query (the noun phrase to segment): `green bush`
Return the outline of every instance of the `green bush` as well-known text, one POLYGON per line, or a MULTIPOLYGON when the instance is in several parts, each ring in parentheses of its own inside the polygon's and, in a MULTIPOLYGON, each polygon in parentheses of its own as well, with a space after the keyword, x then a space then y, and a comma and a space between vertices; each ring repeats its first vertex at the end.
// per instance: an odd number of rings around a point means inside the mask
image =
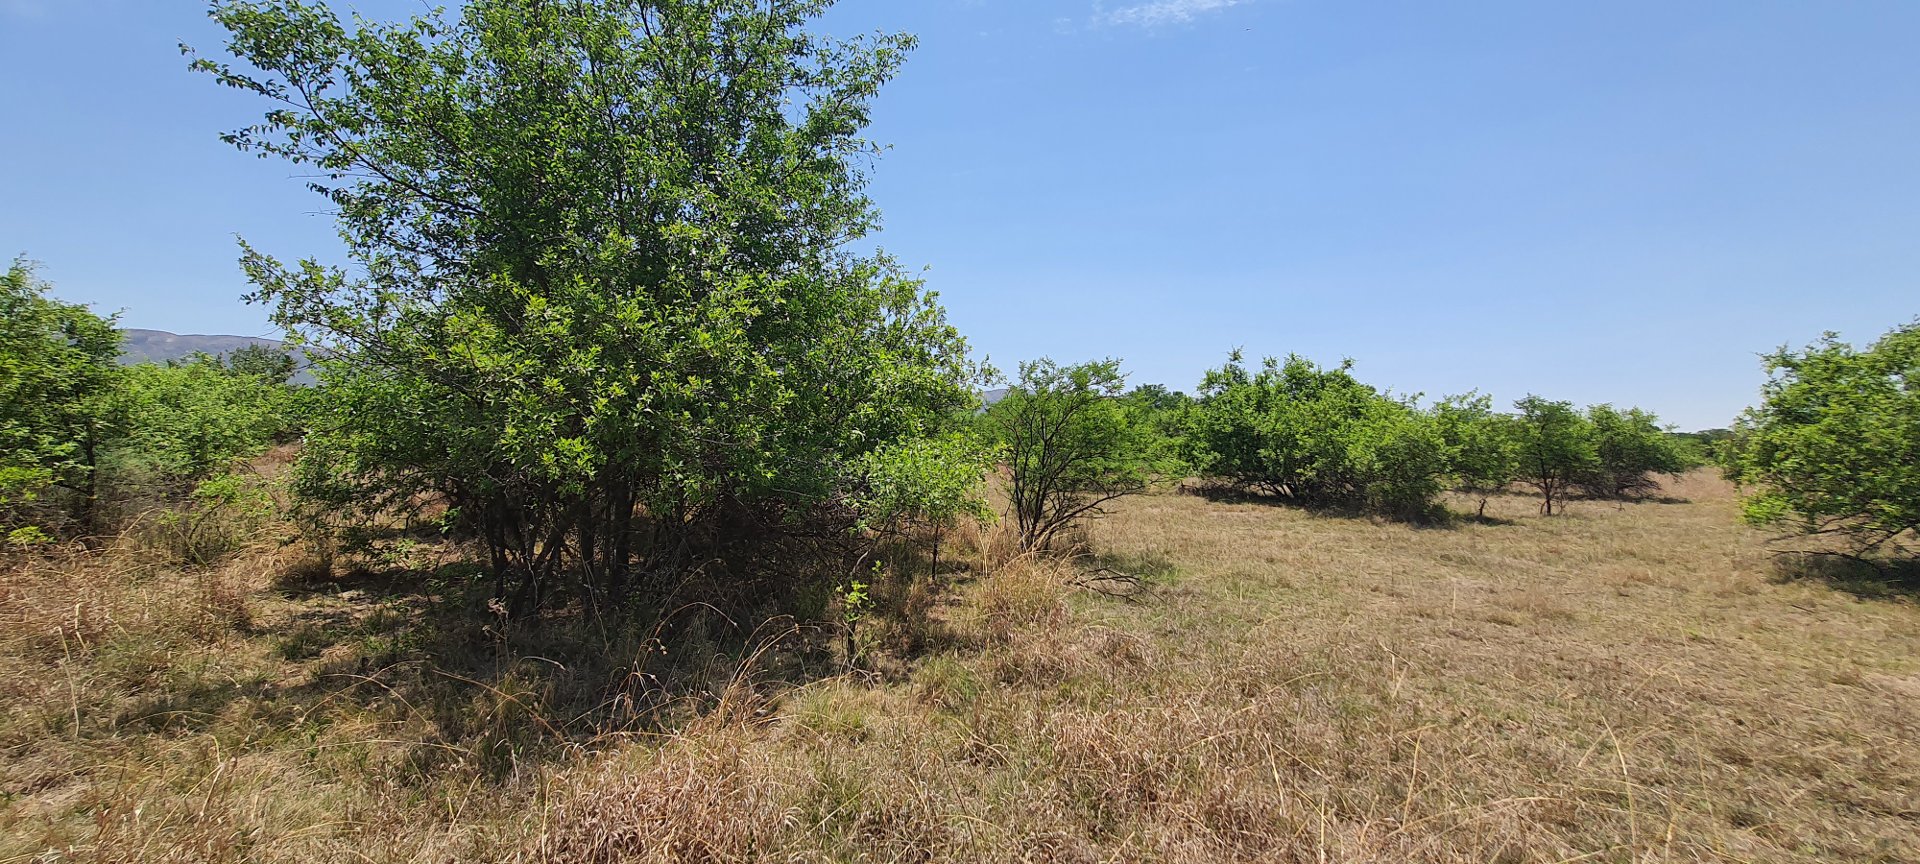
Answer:
POLYGON ((1556 501, 1562 501, 1583 478, 1591 476, 1599 463, 1590 425, 1570 402, 1550 400, 1530 394, 1516 403, 1519 414, 1514 428, 1517 454, 1517 478, 1542 493, 1541 512, 1552 516, 1556 501))
MULTIPOLYGON (((447 524, 484 544, 497 580, 517 576, 516 609, 536 608, 561 571, 576 569, 593 589, 626 595, 637 572, 665 593, 694 567, 742 593, 776 585, 728 565, 783 538, 829 534, 819 519, 857 483, 865 455, 936 432, 945 417, 971 402, 967 348, 930 293, 887 258, 857 246, 879 219, 866 194, 869 104, 914 44, 905 34, 837 40, 808 27, 825 6, 812 0, 582 0, 566 3, 476 0, 400 22, 344 21, 325 3, 214 3, 234 64, 199 57, 194 67, 267 103, 262 122, 227 136, 237 147, 312 167, 355 266, 282 262, 247 246, 242 265, 283 328, 313 347, 321 383, 298 478, 307 501, 346 514, 447 504, 447 524)), ((790 561, 763 571, 802 576, 790 561)))
POLYGON ((1206 375, 1199 398, 1189 414, 1185 445, 1189 459, 1203 477, 1317 506, 1349 507, 1401 518, 1422 518, 1432 514, 1448 468, 1447 446, 1435 421, 1408 402, 1388 395, 1352 378, 1350 361, 1335 369, 1323 369, 1296 355, 1283 362, 1268 358, 1259 372, 1249 372, 1237 351, 1225 366, 1206 375))
POLYGON ((881 536, 923 527, 932 531, 932 567, 937 574, 941 532, 964 517, 985 521, 994 518, 984 496, 984 477, 996 454, 969 435, 951 434, 932 438, 918 438, 892 443, 865 455, 860 461, 861 482, 852 502, 859 515, 860 528, 881 536))
POLYGON ((1607 404, 1589 407, 1585 418, 1594 451, 1594 459, 1576 482, 1582 491, 1591 497, 1620 499, 1646 496, 1658 488, 1657 474, 1676 475, 1697 466, 1699 462, 1689 456, 1685 445, 1662 429, 1655 415, 1637 408, 1619 410, 1607 404))
POLYGON ((1045 358, 1021 365, 1019 379, 987 413, 988 426, 1004 449, 1009 478, 1008 491, 1023 550, 1047 548, 1060 533, 1080 520, 1100 515, 1105 505, 1122 497, 1146 491, 1154 483, 1177 474, 1180 469, 1167 440, 1155 432, 1151 418, 1139 403, 1121 398, 1125 377, 1115 359, 1065 366, 1045 358))
POLYGON ((84 306, 59 302, 45 296, 49 285, 35 277, 32 263, 20 258, 0 278, 0 527, 10 531, 31 525, 57 530, 72 527, 85 531, 98 530, 99 465, 104 450, 120 431, 116 394, 122 372, 116 363, 121 338, 110 317, 96 316, 84 306))
POLYGON ((1515 418, 1492 411, 1490 398, 1476 393, 1444 399, 1433 408, 1433 416, 1446 452, 1448 480, 1455 490, 1478 498, 1477 515, 1483 517, 1489 498, 1514 483, 1519 469, 1519 442, 1515 418))
POLYGON ((1832 535, 1846 539, 1862 554, 1909 541, 1920 526, 1920 325, 1920 321, 1893 330, 1866 350, 1858 350, 1831 334, 1799 353, 1782 348, 1765 358, 1769 377, 1762 404, 1743 415, 1728 452, 1730 471, 1749 492, 1745 514, 1751 522, 1784 524, 1810 535, 1832 535))
POLYGON ((220 562, 255 541, 274 513, 274 500, 259 479, 237 474, 224 474, 199 482, 185 501, 157 513, 149 530, 148 543, 164 552, 172 562, 189 566, 209 566, 220 562))
POLYGON ((1179 451, 1194 400, 1185 393, 1169 390, 1160 384, 1137 385, 1123 397, 1133 411, 1145 421, 1154 434, 1165 440, 1170 448, 1179 451))
POLYGON ((123 387, 125 434, 114 446, 128 469, 140 471, 173 488, 186 490, 199 481, 226 471, 239 461, 259 454, 276 441, 285 440, 295 427, 296 390, 268 378, 227 367, 215 358, 202 356, 166 365, 144 364, 128 368, 123 387))

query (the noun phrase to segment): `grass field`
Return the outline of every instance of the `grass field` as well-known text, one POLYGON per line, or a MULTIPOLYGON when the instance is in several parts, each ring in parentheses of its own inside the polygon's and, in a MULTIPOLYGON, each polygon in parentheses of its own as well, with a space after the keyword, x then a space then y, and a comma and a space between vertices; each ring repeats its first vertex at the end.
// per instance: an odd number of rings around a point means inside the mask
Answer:
MULTIPOLYGON (((872 625, 873 671, 849 674, 775 637, 744 638, 705 618, 674 629, 665 646, 563 619, 533 632, 489 620, 453 583, 426 577, 298 583, 295 553, 268 545, 218 571, 187 573, 144 564, 128 551, 15 565, 0 584, 1 861, 1192 861, 1365 862, 1920 861, 1920 604, 1896 587, 1803 575, 1739 522, 1730 487, 1697 473, 1646 504, 1575 502, 1566 516, 1539 517, 1533 498, 1495 497, 1484 521, 1427 529, 1177 493, 1132 499, 1087 533, 1104 566, 1146 577, 1148 589, 1130 600, 1067 584, 1074 570, 1004 555, 1001 533, 961 537, 947 591, 912 591, 913 621, 872 625)), ((431 571, 431 549, 395 566, 431 571)))

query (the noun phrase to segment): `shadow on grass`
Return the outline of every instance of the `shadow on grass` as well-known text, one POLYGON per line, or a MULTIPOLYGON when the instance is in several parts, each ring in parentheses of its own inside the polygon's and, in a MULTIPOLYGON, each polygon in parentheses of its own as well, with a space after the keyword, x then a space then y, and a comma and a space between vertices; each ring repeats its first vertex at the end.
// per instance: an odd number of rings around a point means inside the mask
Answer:
POLYGON ((1676 496, 1655 494, 1614 496, 1589 494, 1571 495, 1565 500, 1598 504, 1609 504, 1621 507, 1634 504, 1683 505, 1693 503, 1692 499, 1676 496))
POLYGON ((1270 493, 1228 484, 1201 484, 1180 487, 1181 493, 1199 496, 1212 503, 1261 505, 1295 510, 1317 517, 1332 519, 1367 520, 1377 519, 1425 530, 1453 530, 1465 523, 1508 525, 1515 523, 1493 517, 1466 516, 1439 503, 1434 504, 1424 512, 1415 514, 1378 512, 1350 502, 1329 502, 1270 493))
POLYGON ((1842 553, 1791 551, 1776 554, 1773 560, 1776 580, 1783 582, 1808 580, 1823 582, 1836 589, 1863 599, 1889 601, 1920 601, 1920 558, 1869 559, 1842 553))
POLYGON ((1150 586, 1170 584, 1178 577, 1178 566, 1168 557, 1158 552, 1138 553, 1122 553, 1109 552, 1086 556, 1080 563, 1089 569, 1103 569, 1115 571, 1136 578, 1150 586))
POLYGON ((428 783, 450 770, 497 781, 513 776, 517 765, 565 757, 598 743, 638 735, 669 734, 715 709, 763 700, 844 671, 823 629, 785 616, 728 614, 699 602, 657 612, 637 606, 621 615, 591 615, 577 603, 513 621, 488 601, 491 580, 471 564, 452 564, 429 571, 364 572, 281 585, 278 593, 298 605, 265 639, 267 665, 248 677, 173 674, 114 713, 113 728, 163 735, 226 729, 238 713, 264 722, 258 734, 292 734, 320 740, 331 726, 349 729, 375 724, 395 731, 385 745, 401 752, 406 778, 428 783))
POLYGON ((1635 499, 1631 499, 1640 503, 1650 503, 1666 505, 1681 505, 1693 503, 1692 499, 1682 497, 1665 495, 1656 495, 1635 499))

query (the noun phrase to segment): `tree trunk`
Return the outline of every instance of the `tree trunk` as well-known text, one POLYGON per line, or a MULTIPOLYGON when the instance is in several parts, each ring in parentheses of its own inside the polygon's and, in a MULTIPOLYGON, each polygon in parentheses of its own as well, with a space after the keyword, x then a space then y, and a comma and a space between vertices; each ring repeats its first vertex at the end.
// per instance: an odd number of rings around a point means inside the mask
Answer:
POLYGON ((938 568, 942 527, 939 522, 935 522, 933 529, 933 535, 930 576, 937 579, 939 572, 938 568))

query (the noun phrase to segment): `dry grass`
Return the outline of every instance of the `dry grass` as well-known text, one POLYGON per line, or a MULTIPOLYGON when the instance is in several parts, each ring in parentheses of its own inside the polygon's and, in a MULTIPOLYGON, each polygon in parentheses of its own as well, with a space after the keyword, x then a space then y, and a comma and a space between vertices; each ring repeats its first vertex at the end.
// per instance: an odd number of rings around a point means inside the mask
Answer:
MULTIPOLYGON (((1104 565, 1148 576, 1150 592, 1133 602, 1071 588, 1063 565, 1014 555, 999 530, 959 538, 946 591, 907 581, 898 590, 920 610, 888 642, 918 651, 861 673, 826 676, 781 644, 674 675, 687 710, 624 725, 576 707, 637 696, 644 640, 602 635, 593 650, 551 650, 566 622, 538 635, 425 626, 436 589, 285 592, 270 586, 298 561, 264 549, 212 574, 112 571, 111 557, 50 562, 6 573, 0 592, 0 705, 4 705, 0 861, 1273 861, 1277 862, 1920 861, 1920 607, 1910 598, 1782 578, 1758 535, 1737 525, 1729 488, 1699 474, 1665 490, 1684 503, 1574 503, 1568 515, 1543 519, 1528 498, 1494 499, 1490 523, 1425 529, 1169 494, 1133 500, 1087 533, 1104 565)), ((688 626, 667 641, 675 655, 711 654, 721 643, 688 626)))

